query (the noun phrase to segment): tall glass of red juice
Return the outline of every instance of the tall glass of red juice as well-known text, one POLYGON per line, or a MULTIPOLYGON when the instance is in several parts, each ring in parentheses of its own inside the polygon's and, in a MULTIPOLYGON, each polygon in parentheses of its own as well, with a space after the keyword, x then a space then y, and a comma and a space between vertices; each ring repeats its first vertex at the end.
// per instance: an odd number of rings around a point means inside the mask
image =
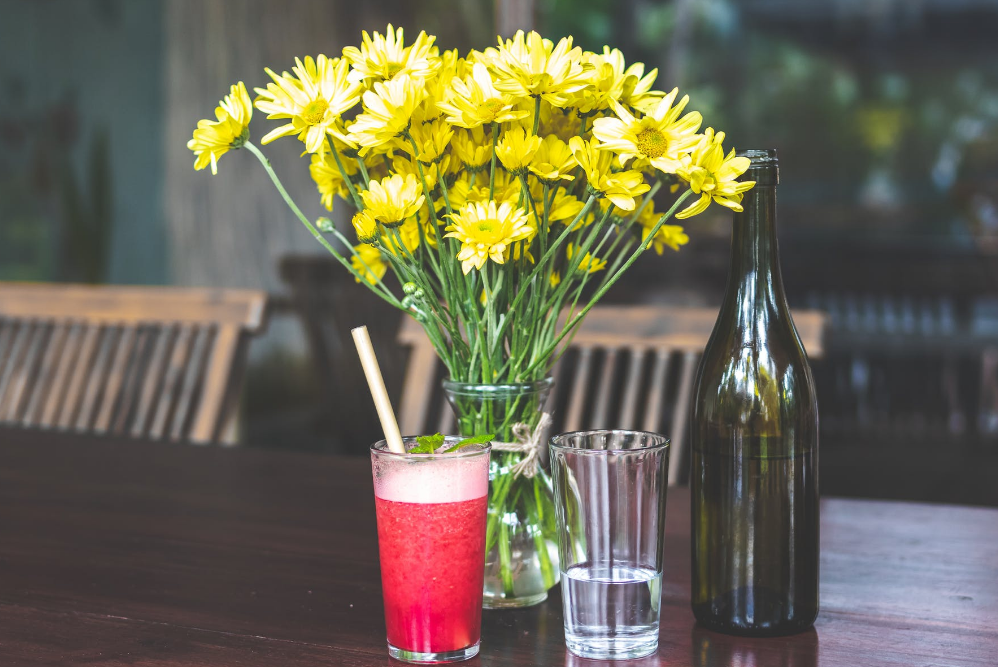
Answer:
MULTIPOLYGON (((465 660, 479 654, 490 445, 470 445, 452 453, 416 454, 393 454, 382 440, 371 447, 388 649, 392 658, 415 663, 435 663, 465 660)), ((446 438, 441 450, 449 449, 461 438, 446 438)), ((404 439, 407 451, 416 445, 414 437, 404 439)))

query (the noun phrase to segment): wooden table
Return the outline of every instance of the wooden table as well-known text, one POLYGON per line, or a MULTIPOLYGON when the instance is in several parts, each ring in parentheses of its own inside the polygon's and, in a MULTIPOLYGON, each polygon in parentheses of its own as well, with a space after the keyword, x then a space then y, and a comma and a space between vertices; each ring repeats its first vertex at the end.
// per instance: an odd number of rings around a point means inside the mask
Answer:
MULTIPOLYGON (((385 647, 369 460, 84 438, 35 432, 0 430, 0 665, 180 665, 243 666, 392 665, 385 647)), ((793 637, 758 641, 729 637, 697 629, 689 607, 689 498, 685 488, 669 490, 661 649, 655 657, 624 664, 749 666, 998 665, 998 510, 832 499, 822 502, 821 612, 815 630, 793 637)), ((596 665, 569 655, 564 648, 560 595, 558 589, 546 603, 526 611, 484 612, 483 650, 469 665, 596 665)))

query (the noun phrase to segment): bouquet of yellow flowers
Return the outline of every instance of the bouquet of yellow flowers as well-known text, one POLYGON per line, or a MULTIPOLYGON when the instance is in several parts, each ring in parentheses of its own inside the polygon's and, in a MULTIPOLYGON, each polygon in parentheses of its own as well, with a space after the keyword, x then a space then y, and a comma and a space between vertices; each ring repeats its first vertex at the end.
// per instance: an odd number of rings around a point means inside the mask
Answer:
MULTIPOLYGON (((602 53, 585 52, 568 37, 555 43, 531 31, 461 58, 456 50, 441 51, 424 31, 406 46, 402 29, 389 26, 385 34, 364 32, 361 47, 344 47, 342 57, 299 58, 290 72, 265 71, 271 80, 252 103, 242 81, 216 107, 216 120, 200 120, 188 147, 195 152, 195 169, 217 168, 218 159, 230 149, 245 148, 257 156, 292 211, 326 249, 372 293, 419 320, 455 384, 495 387, 532 387, 542 382, 583 317, 645 250, 677 250, 689 240, 682 227, 667 221, 699 215, 713 202, 739 212, 742 195, 754 183, 738 181, 750 162, 723 149, 724 132, 704 129, 700 112, 686 110, 689 97, 652 88, 658 73, 637 62, 627 66, 620 51, 605 46, 602 53), (331 211, 337 196, 352 206, 356 242, 347 239, 326 217, 312 222, 291 199, 260 149, 249 140, 248 126, 254 108, 283 123, 262 137, 261 145, 292 135, 302 142, 323 207, 331 211), (390 269, 403 288, 400 296, 384 282, 390 269)), ((537 570, 542 592, 558 579, 544 540, 553 524, 549 482, 535 464, 523 465, 527 445, 507 448, 494 462, 488 541, 496 566, 496 600, 536 600, 519 585, 504 516, 522 501, 540 529, 524 533, 538 545, 537 570)), ((544 399, 495 390, 483 401, 453 400, 464 434, 495 433, 502 441, 532 442, 544 399)))

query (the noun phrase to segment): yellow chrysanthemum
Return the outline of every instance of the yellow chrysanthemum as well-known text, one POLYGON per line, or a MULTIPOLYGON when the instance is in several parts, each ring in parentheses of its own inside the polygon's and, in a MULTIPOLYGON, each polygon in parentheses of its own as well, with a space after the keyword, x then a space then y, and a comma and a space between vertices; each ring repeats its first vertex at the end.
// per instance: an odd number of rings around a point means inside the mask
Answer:
POLYGON ((552 185, 561 180, 573 181, 573 172, 576 166, 571 150, 568 145, 556 136, 550 135, 544 137, 529 166, 529 170, 542 181, 552 185))
POLYGON ((624 165, 632 158, 645 158, 657 169, 665 173, 675 173, 682 163, 683 155, 696 146, 699 139, 697 133, 703 118, 699 112, 691 112, 679 118, 690 98, 685 95, 676 106, 672 106, 679 89, 674 89, 646 115, 638 119, 617 102, 611 103, 617 116, 595 119, 593 126, 593 134, 600 142, 601 148, 616 152, 624 165))
POLYGON ((360 243, 369 244, 373 244, 381 233, 377 221, 369 210, 363 210, 356 213, 352 218, 351 222, 360 243))
POLYGON ((589 83, 591 66, 582 62, 582 50, 578 47, 572 47, 572 37, 562 38, 556 45, 533 31, 526 35, 521 29, 510 41, 499 38, 498 48, 487 48, 480 56, 480 60, 486 64, 495 77, 495 88, 499 91, 518 96, 540 97, 557 107, 568 106, 569 95, 585 88, 589 83))
MULTIPOLYGON (((331 211, 333 207, 333 198, 337 195, 346 200, 350 196, 349 189, 338 166, 330 153, 326 151, 325 155, 313 154, 309 170, 320 194, 322 206, 331 211)), ((357 173, 358 168, 354 159, 342 160, 344 169, 349 177, 357 173)))
POLYGON ((420 235, 419 230, 420 224, 415 217, 406 220, 405 223, 397 227, 394 232, 390 231, 382 235, 381 240, 382 249, 398 257, 404 257, 406 253, 399 245, 398 241, 395 237, 396 231, 405 248, 409 253, 413 253, 420 245, 420 235))
MULTIPOLYGON (((351 256, 351 263, 354 269, 358 272, 370 283, 375 284, 384 277, 387 271, 388 267, 384 261, 381 252, 378 247, 367 244, 361 244, 354 247, 356 255, 351 256)), ((361 282, 360 278, 355 278, 356 282, 361 282)))
POLYGON ((462 270, 466 275, 472 268, 481 269, 489 259, 499 264, 504 264, 507 248, 515 242, 528 238, 535 230, 528 224, 526 214, 510 202, 503 202, 497 206, 495 201, 490 201, 485 204, 475 202, 467 204, 459 213, 450 215, 451 224, 445 228, 445 237, 456 238, 463 244, 456 259, 462 262, 462 270))
MULTIPOLYGON (((582 118, 570 108, 561 109, 542 101, 538 134, 542 136, 554 135, 563 141, 568 142, 571 137, 580 135, 582 118)), ((532 122, 530 119, 521 121, 521 123, 532 122)))
MULTIPOLYGON (((591 274, 605 269, 607 264, 606 260, 595 257, 588 251, 579 261, 577 271, 591 274)), ((570 266, 573 258, 577 251, 576 247, 570 243, 566 247, 566 257, 570 266)))
POLYGON ((653 247, 657 255, 662 255, 665 248, 668 247, 675 251, 679 250, 681 246, 689 243, 689 237, 682 226, 665 224, 660 227, 653 238, 649 240, 649 236, 661 217, 661 213, 654 211, 654 202, 650 201, 642 211, 637 221, 641 227, 642 241, 648 247, 653 247))
POLYGON ((413 157, 418 157, 419 161, 425 164, 433 163, 442 157, 454 134, 454 128, 440 119, 411 125, 410 133, 416 144, 418 155, 413 155, 413 147, 407 138, 395 138, 395 144, 399 149, 413 157))
MULTIPOLYGON (((412 177, 421 185, 418 168, 416 162, 403 155, 396 155, 391 161, 391 168, 394 173, 406 178, 412 177)), ((427 187, 432 193, 438 182, 439 174, 439 169, 441 166, 446 170, 446 161, 450 158, 444 157, 442 163, 429 165, 423 165, 423 175, 426 181, 427 187)))
POLYGON ((416 214, 425 201, 421 186, 417 179, 410 174, 404 178, 400 175, 396 174, 378 181, 371 181, 369 189, 361 192, 361 196, 366 210, 370 211, 371 215, 386 226, 391 227, 400 225, 408 218, 416 214))
POLYGON ((268 114, 268 119, 287 119, 291 121, 273 130, 262 138, 262 143, 267 144, 281 137, 295 135, 304 143, 307 152, 323 154, 326 149, 326 134, 345 111, 350 109, 359 101, 360 86, 347 80, 348 63, 338 58, 330 59, 321 54, 314 60, 310 57, 296 60, 293 75, 286 72, 279 76, 269 68, 264 69, 273 81, 264 88, 254 88, 258 96, 255 102, 256 109, 268 114))
POLYGON ((363 95, 364 112, 359 115, 349 129, 349 137, 361 147, 360 154, 365 155, 368 151, 391 141, 408 130, 413 114, 425 95, 423 88, 419 82, 408 77, 397 77, 385 83, 375 82, 373 91, 367 91, 363 95))
POLYGON ((556 287, 560 284, 561 280, 560 272, 554 269, 549 276, 549 283, 552 288, 556 287))
POLYGON ((363 31, 363 40, 360 48, 350 46, 343 48, 343 55, 353 66, 350 76, 351 80, 359 82, 388 81, 400 75, 421 79, 426 79, 432 76, 441 63, 437 50, 433 45, 435 38, 421 31, 411 46, 404 47, 404 32, 402 26, 395 30, 390 23, 384 35, 376 31, 371 35, 363 31))
POLYGON ((540 137, 528 133, 522 128, 516 127, 505 132, 496 147, 496 155, 504 167, 510 172, 517 175, 524 172, 541 145, 540 137))
POLYGON ((650 101, 656 101, 662 97, 663 93, 650 90, 657 76, 657 69, 653 69, 648 75, 644 75, 644 64, 639 62, 626 67, 624 56, 619 50, 604 46, 603 54, 584 53, 584 61, 592 65, 591 85, 572 95, 571 104, 581 115, 609 109, 613 100, 627 107, 635 107, 639 104, 645 106, 650 101))
POLYGON ((715 134, 712 128, 708 128, 689 158, 689 163, 677 170, 676 174, 690 183, 691 191, 701 196, 699 200, 676 215, 676 219, 685 219, 703 212, 713 201, 734 211, 739 212, 743 210, 740 203, 743 197, 743 193, 754 186, 755 181, 736 181, 749 167, 752 161, 746 157, 737 157, 733 148, 726 157, 722 145, 725 134, 721 131, 715 134))
POLYGON ((487 68, 481 63, 474 63, 472 75, 463 79, 455 78, 452 82, 445 101, 437 103, 438 108, 447 114, 447 122, 466 128, 473 128, 485 124, 511 122, 528 116, 529 112, 517 108, 518 99, 513 95, 498 91, 487 68))
POLYGON ((634 197, 646 193, 651 188, 645 182, 641 173, 635 170, 612 172, 613 155, 609 151, 603 150, 592 142, 586 141, 578 137, 573 137, 569 144, 576 162, 581 166, 586 174, 591 193, 607 198, 620 208, 629 211, 635 208, 634 197))
POLYGON ((242 147, 249 138, 248 125, 252 117, 252 105, 243 81, 230 87, 230 94, 224 97, 215 109, 216 121, 205 119, 200 120, 187 147, 195 153, 194 170, 201 170, 210 164, 213 175, 217 173, 217 160, 229 150, 242 147))
POLYGON ((490 142, 487 138, 481 126, 468 130, 459 129, 455 133, 451 144, 455 155, 469 172, 477 172, 483 169, 490 163, 492 151, 490 142))

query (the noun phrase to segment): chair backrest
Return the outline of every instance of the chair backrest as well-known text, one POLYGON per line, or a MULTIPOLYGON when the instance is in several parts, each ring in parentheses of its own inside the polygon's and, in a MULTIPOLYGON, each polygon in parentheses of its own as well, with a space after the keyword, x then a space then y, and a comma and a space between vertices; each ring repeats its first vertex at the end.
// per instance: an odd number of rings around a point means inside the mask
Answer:
MULTIPOLYGON (((548 404, 553 417, 552 432, 605 428, 635 429, 669 434, 672 443, 670 483, 678 483, 680 471, 685 470, 686 431, 695 369, 717 318, 717 309, 643 305, 639 306, 597 306, 589 313, 573 339, 568 352, 554 366, 555 386, 548 404)), ((411 348, 399 413, 402 430, 408 434, 453 430, 453 416, 439 389, 440 364, 420 324, 407 317, 400 331, 399 342, 411 348)), ((810 357, 822 356, 825 315, 819 311, 793 311, 794 323, 810 357)))
POLYGON ((157 287, 130 287, 19 283, 0 283, 0 423, 203 443, 233 439, 232 425, 249 336, 263 328, 267 294, 258 291, 157 287))

